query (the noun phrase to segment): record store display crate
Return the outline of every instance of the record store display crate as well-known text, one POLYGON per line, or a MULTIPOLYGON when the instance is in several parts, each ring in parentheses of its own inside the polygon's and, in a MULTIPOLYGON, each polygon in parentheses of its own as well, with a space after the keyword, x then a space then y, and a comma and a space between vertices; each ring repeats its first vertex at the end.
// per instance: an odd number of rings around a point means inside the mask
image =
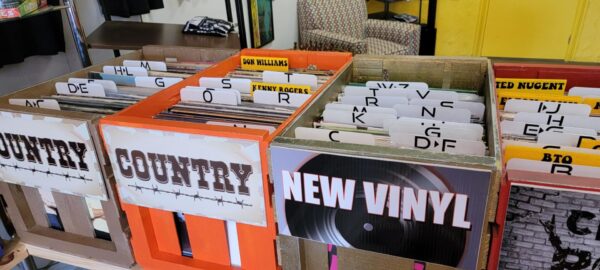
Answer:
MULTIPOLYGON (((501 172, 496 109, 492 82, 494 81, 490 61, 482 58, 413 57, 407 56, 354 56, 352 68, 347 70, 272 142, 269 148, 271 177, 275 188, 275 207, 284 269, 339 269, 384 269, 401 265, 403 269, 482 269, 486 267, 490 236, 489 226, 494 220, 501 172), (430 88, 456 89, 464 93, 473 93, 483 96, 485 107, 483 119, 484 140, 488 149, 483 156, 454 154, 388 146, 347 143, 337 141, 345 131, 354 130, 346 125, 340 125, 341 129, 329 133, 329 139, 297 139, 296 128, 311 128, 323 122, 318 122, 327 104, 336 100, 346 85, 357 86, 368 81, 426 82, 430 88), (398 218, 401 206, 393 206, 400 201, 409 188, 423 192, 427 201, 433 196, 445 193, 452 198, 447 209, 460 209, 445 212, 443 221, 433 224, 434 214, 432 204, 425 205, 425 222, 398 218), (379 199, 381 210, 368 210, 367 196, 379 199), (387 211, 384 206, 387 190, 390 190, 387 211), (457 219, 470 223, 466 226, 455 223, 457 219), (369 185, 372 195, 365 195, 369 185)), ((358 114, 364 112, 359 106, 350 111, 358 114)))
POLYGON ((129 229, 118 201, 112 169, 101 143, 97 124, 102 115, 98 114, 40 108, 36 103, 41 97, 56 94, 55 83, 65 82, 70 78, 87 78, 88 72, 102 72, 104 65, 120 66, 124 60, 163 60, 167 58, 176 58, 180 61, 218 61, 237 53, 232 50, 217 50, 198 48, 186 48, 149 46, 113 60, 62 76, 0 98, 0 114, 2 139, 0 144, 0 192, 6 202, 8 214, 22 242, 43 251, 34 255, 50 259, 61 260, 52 257, 51 253, 79 258, 82 267, 89 268, 88 261, 100 268, 129 268, 135 263, 129 240, 129 229), (29 106, 10 105, 10 99, 28 99, 29 106), (40 185, 46 185, 48 192, 41 192, 40 185), (99 231, 96 225, 99 221, 104 231, 99 231), (95 200, 93 207, 87 206, 91 199, 95 200), (51 207, 46 203, 49 198, 53 201, 51 207))
POLYGON ((240 67, 242 56, 287 58, 290 69, 314 68, 335 71, 334 75, 316 90, 308 100, 315 98, 342 71, 350 65, 352 55, 348 53, 246 49, 190 78, 114 115, 102 119, 100 123, 104 142, 115 170, 122 207, 125 212, 131 229, 133 250, 138 264, 145 269, 229 269, 239 267, 243 269, 277 269, 276 244, 276 231, 271 199, 272 189, 269 182, 266 154, 268 144, 304 107, 308 101, 301 106, 276 129, 270 133, 266 130, 188 122, 156 119, 156 115, 179 103, 181 99, 180 91, 186 86, 198 86, 200 77, 223 77, 240 67), (155 164, 162 160, 167 167, 155 164))
MULTIPOLYGON (((552 269, 556 268, 573 269, 596 269, 600 261, 598 230, 600 226, 600 214, 597 210, 600 205, 600 186, 598 170, 600 166, 600 155, 590 150, 580 149, 581 137, 577 137, 575 146, 565 149, 563 144, 552 144, 555 149, 547 148, 548 143, 538 142, 542 146, 547 149, 533 150, 527 148, 506 150, 503 163, 505 173, 501 187, 498 206, 496 226, 493 228, 492 247, 490 251, 489 269, 552 269), (522 161, 543 161, 548 166, 533 172, 530 168, 509 167, 507 162, 514 157, 522 161), (580 165, 595 168, 596 171, 576 172, 580 165)), ((592 65, 584 65, 517 63, 496 63, 493 67, 496 78, 534 79, 566 80, 565 95, 574 87, 600 88, 600 67, 592 65)), ((581 103, 591 106, 591 114, 597 118, 600 113, 600 98, 591 96, 581 98, 581 103)), ((536 101, 552 101, 551 95, 537 95, 536 101)), ((554 112, 541 112, 550 115, 554 112)), ((549 110, 556 110, 553 105, 549 110)), ((507 147, 505 142, 503 148, 507 147)))

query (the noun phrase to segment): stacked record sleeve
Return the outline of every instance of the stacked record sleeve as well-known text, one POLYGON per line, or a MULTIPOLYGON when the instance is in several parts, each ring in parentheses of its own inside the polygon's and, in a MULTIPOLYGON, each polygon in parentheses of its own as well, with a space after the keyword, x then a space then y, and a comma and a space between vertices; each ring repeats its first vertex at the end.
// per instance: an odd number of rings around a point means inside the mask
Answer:
POLYGON ((568 95, 547 95, 537 100, 527 100, 516 94, 510 96, 500 108, 502 137, 506 143, 511 144, 518 141, 545 144, 551 144, 572 147, 576 147, 580 136, 597 137, 600 130, 600 115, 585 100, 600 100, 600 88, 579 87, 575 86, 568 91, 568 95))
POLYGON ((158 114, 155 118, 181 121, 185 121, 215 125, 251 128, 267 130, 271 133, 333 75, 334 71, 323 71, 311 69, 290 69, 289 72, 243 70, 238 68, 233 70, 223 77, 203 77, 199 79, 199 87, 188 86, 180 90, 181 101, 177 104, 158 114))
MULTIPOLYGON (((124 60, 121 66, 103 66, 102 72, 88 72, 87 77, 71 78, 67 81, 55 83, 56 94, 38 97, 43 101, 33 105, 51 109, 103 114, 112 114, 129 106, 206 68, 214 64, 207 62, 174 62, 152 61, 124 60)), ((31 105, 27 99, 10 99, 12 105, 31 105)))
POLYGON ((313 140, 334 141, 359 144, 421 149, 433 151, 480 156, 487 155, 487 147, 484 139, 485 113, 484 97, 465 91, 450 89, 430 89, 425 82, 406 82, 370 81, 363 85, 347 85, 337 97, 337 100, 326 105, 320 119, 313 122, 313 127, 299 127, 295 129, 296 138, 313 140))
MULTIPOLYGON (((600 88, 572 86, 566 94, 549 94, 545 93, 531 94, 516 93, 508 91, 497 91, 500 99, 506 101, 499 106, 501 119, 500 128, 503 141, 502 145, 506 151, 505 158, 508 170, 521 170, 531 172, 541 172, 574 176, 597 178, 600 169, 593 163, 587 164, 581 164, 582 157, 589 155, 590 160, 598 160, 600 144, 600 116, 597 109, 593 105, 600 100, 600 88), (545 156, 540 160, 529 160, 521 156, 515 158, 514 153, 522 154, 523 149, 535 150, 552 149, 557 152, 559 156, 570 156, 562 160, 555 157, 545 156)), ((573 180, 568 184, 574 184, 573 180)))

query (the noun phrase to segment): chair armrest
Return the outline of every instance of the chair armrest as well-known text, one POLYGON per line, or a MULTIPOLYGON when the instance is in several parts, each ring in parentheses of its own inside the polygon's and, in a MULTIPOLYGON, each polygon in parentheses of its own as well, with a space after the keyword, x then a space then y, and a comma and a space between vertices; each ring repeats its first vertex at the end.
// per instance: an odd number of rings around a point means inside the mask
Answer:
POLYGON ((421 30, 420 25, 396 21, 380 20, 368 19, 366 23, 366 33, 367 37, 377 38, 401 44, 410 47, 410 54, 417 55, 419 51, 421 30))
POLYGON ((331 50, 352 52, 354 54, 363 54, 367 53, 367 45, 365 41, 345 35, 321 30, 309 30, 302 32, 302 40, 301 49, 314 50, 331 50))

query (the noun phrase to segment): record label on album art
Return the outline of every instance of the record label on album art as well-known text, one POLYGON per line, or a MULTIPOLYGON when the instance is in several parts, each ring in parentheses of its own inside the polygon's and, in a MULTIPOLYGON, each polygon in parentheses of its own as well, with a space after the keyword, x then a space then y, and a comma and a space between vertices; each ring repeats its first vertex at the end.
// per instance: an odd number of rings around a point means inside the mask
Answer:
POLYGON ((19 113, 5 112, 0 112, 0 181, 63 193, 103 200, 107 200, 107 194, 98 158, 87 122, 75 120, 19 113))
POLYGON ((279 230, 281 234, 305 238, 338 246, 356 248, 465 269, 473 269, 477 267, 485 217, 491 172, 448 167, 431 166, 392 161, 361 158, 326 154, 313 151, 271 146, 272 177, 275 187, 275 199, 279 230))
POLYGON ((105 142, 117 182, 120 199, 130 204, 188 214, 261 226, 266 226, 266 219, 262 172, 259 145, 257 141, 164 131, 118 126, 102 125, 105 142))

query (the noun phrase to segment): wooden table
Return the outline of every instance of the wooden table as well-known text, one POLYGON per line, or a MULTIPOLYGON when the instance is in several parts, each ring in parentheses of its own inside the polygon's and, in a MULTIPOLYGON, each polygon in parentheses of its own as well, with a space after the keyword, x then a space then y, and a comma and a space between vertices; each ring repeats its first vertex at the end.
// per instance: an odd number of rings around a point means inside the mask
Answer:
POLYGON ((183 25, 174 24, 148 23, 124 21, 106 21, 87 37, 87 43, 89 48, 121 50, 135 50, 140 49, 145 45, 181 46, 196 47, 225 48, 240 49, 240 42, 238 34, 232 33, 227 37, 209 36, 182 33, 183 25))

